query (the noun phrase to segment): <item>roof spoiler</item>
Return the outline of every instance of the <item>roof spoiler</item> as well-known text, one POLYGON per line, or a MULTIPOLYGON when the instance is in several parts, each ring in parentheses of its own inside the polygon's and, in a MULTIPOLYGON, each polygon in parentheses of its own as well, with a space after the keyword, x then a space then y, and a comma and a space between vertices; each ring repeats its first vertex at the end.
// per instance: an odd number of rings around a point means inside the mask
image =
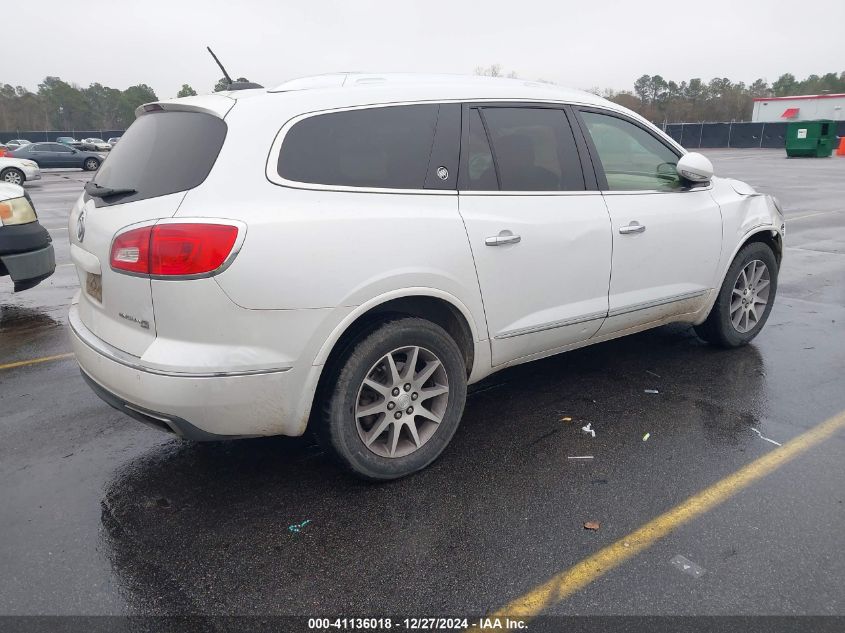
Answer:
POLYGON ((201 95, 148 103, 142 105, 135 109, 136 118, 146 114, 164 111, 169 112, 177 111, 190 112, 198 112, 208 114, 223 119, 235 104, 236 100, 223 94, 217 93, 210 95, 201 95))

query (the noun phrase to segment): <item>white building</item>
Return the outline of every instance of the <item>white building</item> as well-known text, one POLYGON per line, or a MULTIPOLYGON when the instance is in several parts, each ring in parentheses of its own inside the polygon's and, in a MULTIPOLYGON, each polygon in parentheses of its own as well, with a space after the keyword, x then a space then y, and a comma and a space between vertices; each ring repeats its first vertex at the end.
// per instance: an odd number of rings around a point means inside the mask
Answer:
POLYGON ((845 94, 822 94, 818 95, 792 96, 764 98, 755 98, 752 115, 752 122, 782 122, 827 119, 838 121, 845 120, 845 94))

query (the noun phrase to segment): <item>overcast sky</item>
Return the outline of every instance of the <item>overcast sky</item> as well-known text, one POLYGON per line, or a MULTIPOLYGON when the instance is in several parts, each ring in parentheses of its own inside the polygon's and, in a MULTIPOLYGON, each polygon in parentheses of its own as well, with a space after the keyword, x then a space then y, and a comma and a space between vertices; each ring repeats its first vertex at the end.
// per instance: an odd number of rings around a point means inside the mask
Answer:
POLYGON ((4 34, 16 31, 22 36, 3 39, 0 81, 33 89, 48 74, 84 86, 96 81, 120 89, 139 83, 151 84, 160 98, 173 97, 183 83, 190 83, 199 93, 209 92, 221 74, 203 47, 210 44, 234 78, 241 75, 269 87, 298 76, 346 70, 472 73, 476 66, 497 63, 525 78, 550 80, 569 87, 629 89, 641 74, 660 74, 666 79, 727 77, 748 83, 761 76, 770 82, 786 71, 799 77, 845 70, 842 27, 845 23, 845 0, 768 0, 630 0, 555 0, 314 0, 308 3, 279 0, 35 0, 15 3, 13 13, 5 12, 4 34))

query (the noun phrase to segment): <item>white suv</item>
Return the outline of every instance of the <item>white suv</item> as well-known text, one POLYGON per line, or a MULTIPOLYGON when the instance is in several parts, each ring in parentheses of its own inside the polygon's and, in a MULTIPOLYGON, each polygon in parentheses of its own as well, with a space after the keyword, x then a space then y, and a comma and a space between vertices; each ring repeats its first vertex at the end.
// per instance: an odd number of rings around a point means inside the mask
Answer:
POLYGON ((73 345, 85 378, 105 401, 137 419, 193 440, 302 434, 310 423, 343 465, 367 479, 389 479, 415 472, 435 460, 456 433, 468 385, 502 368, 673 322, 690 323, 705 340, 727 347, 745 344, 763 328, 775 298, 785 222, 775 200, 738 181, 713 177, 710 161, 683 148, 635 113, 590 94, 516 80, 432 76, 339 74, 296 80, 270 90, 246 90, 146 104, 71 211, 69 222, 71 250, 82 288, 70 311, 73 345))

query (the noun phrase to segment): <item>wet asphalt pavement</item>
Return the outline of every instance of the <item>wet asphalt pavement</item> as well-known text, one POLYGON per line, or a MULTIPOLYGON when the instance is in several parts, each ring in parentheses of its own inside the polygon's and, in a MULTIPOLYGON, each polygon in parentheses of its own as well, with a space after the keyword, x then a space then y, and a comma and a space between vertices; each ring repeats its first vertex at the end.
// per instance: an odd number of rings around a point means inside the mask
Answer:
MULTIPOLYGON (((756 434, 783 443, 845 409, 845 159, 787 160, 780 151, 709 150, 719 175, 732 175, 779 197, 787 210, 787 243, 776 304, 764 332, 748 347, 727 352, 704 345, 685 327, 668 327, 500 372, 472 389, 461 426, 442 459, 420 474, 386 485, 363 484, 338 471, 309 438, 272 438, 208 444, 186 443, 149 429, 109 408, 86 387, 72 358, 0 371, 0 614, 112 614, 481 615, 503 605, 777 446, 756 434), (589 421, 597 432, 594 440, 579 430, 589 421), (598 532, 582 528, 590 519, 602 523, 598 532)), ((546 611, 553 614, 845 614, 845 433, 840 432, 546 611), (696 578, 669 562, 680 554, 705 570, 696 578)), ((9 280, 0 280, 0 365, 69 352, 65 311, 78 284, 68 255, 66 217, 88 174, 52 171, 27 188, 56 244, 57 274, 35 289, 13 296, 9 280)))

